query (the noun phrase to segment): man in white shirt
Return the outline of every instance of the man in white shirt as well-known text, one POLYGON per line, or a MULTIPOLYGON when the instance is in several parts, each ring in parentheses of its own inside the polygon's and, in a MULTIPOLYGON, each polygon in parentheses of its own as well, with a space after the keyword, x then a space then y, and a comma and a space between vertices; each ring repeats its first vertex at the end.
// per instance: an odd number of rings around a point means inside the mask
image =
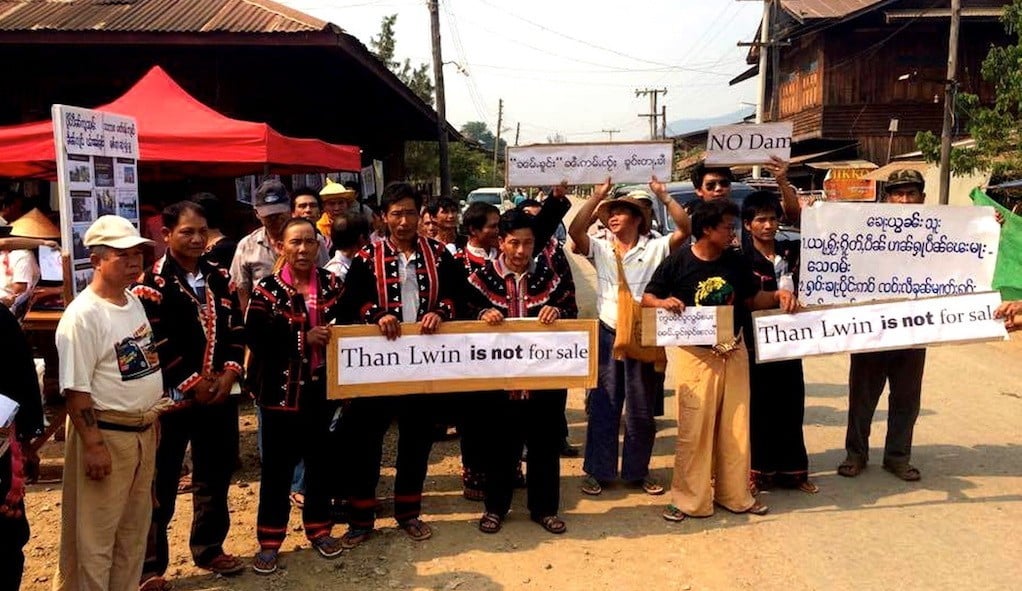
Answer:
POLYGON ((96 220, 84 234, 84 245, 89 248, 94 274, 91 283, 66 309, 56 331, 61 393, 66 397, 68 416, 63 479, 61 544, 58 568, 52 588, 56 590, 132 591, 138 587, 152 512, 152 492, 157 434, 153 424, 163 406, 163 382, 153 333, 141 302, 126 289, 142 272, 143 246, 151 244, 124 218, 107 214, 96 220))
POLYGON ((653 239, 648 234, 651 228, 651 209, 641 202, 650 198, 646 191, 634 191, 624 197, 605 201, 612 187, 610 179, 598 186, 576 214, 569 228, 575 252, 589 258, 595 266, 597 277, 597 305, 600 322, 599 337, 598 384, 589 394, 589 415, 583 469, 586 473, 581 489, 584 494, 600 495, 603 485, 618 477, 618 435, 622 412, 625 411, 625 432, 620 475, 624 481, 639 484, 647 494, 663 494, 665 488, 649 475, 649 463, 655 437, 654 402, 657 383, 654 364, 633 359, 613 359, 612 352, 617 328, 619 275, 619 261, 633 299, 637 302, 658 265, 688 237, 690 225, 688 215, 666 190, 666 186, 654 177, 649 186, 651 191, 667 208, 675 223, 676 230, 670 235, 653 239), (613 235, 613 241, 594 239, 586 232, 595 215, 613 235))
POLYGON ((40 278, 40 270, 33 253, 29 250, 16 250, 12 251, 0 251, 0 303, 6 306, 17 316, 20 310, 30 298, 33 290, 40 278))

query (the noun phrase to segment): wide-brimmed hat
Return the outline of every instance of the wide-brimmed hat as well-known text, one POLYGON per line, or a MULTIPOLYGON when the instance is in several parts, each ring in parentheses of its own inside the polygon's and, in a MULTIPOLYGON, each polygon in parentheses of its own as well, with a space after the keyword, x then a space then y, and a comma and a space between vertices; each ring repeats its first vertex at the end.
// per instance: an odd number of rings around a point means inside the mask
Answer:
POLYGON ((356 195, 355 189, 345 187, 344 185, 327 178, 324 187, 320 190, 319 195, 323 201, 327 201, 339 199, 354 199, 356 195))
POLYGON ((889 176, 884 188, 884 192, 890 192, 896 188, 908 185, 917 185, 921 191, 925 188, 925 182, 923 176, 919 171, 911 169, 900 169, 892 172, 889 176))
POLYGON ((610 209, 616 205, 626 205, 630 207, 641 217, 641 221, 639 229, 640 234, 646 234, 651 230, 653 198, 643 190, 637 190, 629 193, 624 196, 613 199, 609 199, 602 202, 597 209, 595 215, 605 227, 607 225, 610 209))
POLYGON ((150 245, 155 243, 151 240, 141 237, 137 229, 131 222, 124 218, 116 215, 105 215, 100 217, 88 228, 83 238, 83 242, 86 247, 105 246, 122 250, 141 245, 150 245))
POLYGON ((291 200, 286 188, 281 182, 277 180, 270 179, 263 182, 258 188, 252 204, 258 216, 263 218, 277 214, 290 214, 291 210, 291 200))
POLYGON ((61 233, 58 227, 54 224, 37 208, 34 208, 23 215, 11 224, 11 235, 25 238, 46 239, 51 239, 55 240, 60 239, 61 233))

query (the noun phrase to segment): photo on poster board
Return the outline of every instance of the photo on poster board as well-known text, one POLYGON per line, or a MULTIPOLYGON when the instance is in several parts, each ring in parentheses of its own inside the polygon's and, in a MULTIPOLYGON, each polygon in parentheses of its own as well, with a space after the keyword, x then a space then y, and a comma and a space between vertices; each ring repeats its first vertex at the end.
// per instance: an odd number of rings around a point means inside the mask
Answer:
POLYGON ((92 167, 91 158, 88 156, 69 156, 68 161, 68 169, 69 183, 71 191, 78 190, 90 190, 93 188, 92 167))
POLYGON ((252 175, 235 178, 236 197, 237 201, 251 205, 253 202, 256 186, 255 185, 256 176, 252 175))
POLYGON ((115 183, 113 158, 107 157, 93 156, 94 180, 95 187, 114 187, 115 183))
POLYGON ((137 222, 138 218, 138 196, 137 191, 131 190, 117 190, 117 215, 125 218, 133 222, 137 222))
POLYGON ((96 210, 97 218, 104 215, 117 215, 116 194, 114 188, 102 188, 95 190, 96 206, 96 210))
POLYGON ((114 163, 115 181, 115 185, 120 188, 125 187, 135 187, 137 184, 136 163, 133 159, 125 158, 117 158, 114 163))
POLYGON ((80 269, 76 268, 74 272, 75 293, 79 293, 86 288, 87 288, 92 279, 93 273, 93 269, 90 265, 89 267, 80 269))
POLYGON ((72 224, 72 258, 75 263, 89 260, 89 250, 84 244, 84 236, 92 222, 81 224, 72 224))
POLYGON ((95 201, 91 191, 71 191, 71 200, 72 222, 77 223, 90 223, 95 220, 96 216, 95 211, 95 201))

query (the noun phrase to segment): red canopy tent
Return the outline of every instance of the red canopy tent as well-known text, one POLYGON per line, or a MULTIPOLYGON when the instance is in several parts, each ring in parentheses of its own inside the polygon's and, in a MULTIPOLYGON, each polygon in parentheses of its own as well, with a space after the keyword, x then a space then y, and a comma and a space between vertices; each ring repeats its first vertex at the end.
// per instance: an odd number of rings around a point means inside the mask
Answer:
MULTIPOLYGON (((141 173, 144 178, 164 178, 194 176, 237 176, 267 172, 282 174, 322 171, 358 171, 361 166, 360 149, 354 146, 337 145, 313 139, 297 139, 282 135, 266 124, 238 120, 226 117, 195 99, 182 88, 159 66, 155 66, 121 97, 95 109, 135 117, 138 125, 141 173)), ((28 177, 56 180, 56 172, 52 121, 0 128, 0 177, 28 177)))

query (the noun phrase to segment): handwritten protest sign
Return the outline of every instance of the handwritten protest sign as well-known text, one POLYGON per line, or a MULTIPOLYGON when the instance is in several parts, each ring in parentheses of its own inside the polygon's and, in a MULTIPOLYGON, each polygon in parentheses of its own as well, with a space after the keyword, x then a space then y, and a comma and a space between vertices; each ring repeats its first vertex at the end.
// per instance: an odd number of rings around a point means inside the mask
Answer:
POLYGON ((610 177, 614 182, 627 183, 648 182, 653 175, 665 181, 670 179, 673 156, 673 144, 669 142, 562 144, 544 144, 507 148, 507 186, 555 185, 565 181, 569 184, 600 184, 610 177))
POLYGON ((806 304, 830 304, 973 293, 990 290, 998 249, 999 226, 991 208, 880 204, 828 203, 824 202, 802 211, 800 296, 806 304))
POLYGON ((1008 339, 1003 320, 993 319, 993 313, 1002 301, 996 291, 964 295, 928 298, 906 301, 842 305, 809 309, 793 314, 785 314, 775 310, 753 313, 757 363, 838 353, 876 351, 918 346, 965 343, 1008 339))
POLYGON ((786 161, 790 159, 791 141, 793 130, 792 121, 775 123, 719 126, 709 128, 707 143, 706 166, 724 166, 762 164, 770 162, 770 157, 775 156, 786 161))
POLYGON ((734 337, 733 312, 731 306, 695 306, 686 308, 679 314, 660 308, 643 308, 642 313, 642 346, 675 346, 714 345, 730 340, 734 337))
POLYGON ((378 327, 372 325, 331 327, 331 339, 328 349, 328 397, 339 398, 409 394, 521 389, 547 389, 595 386, 597 362, 597 324, 595 320, 560 320, 545 326, 534 319, 510 320, 493 327, 481 322, 444 322, 436 335, 421 335, 418 324, 402 324, 402 336, 392 342, 381 336, 378 327))

